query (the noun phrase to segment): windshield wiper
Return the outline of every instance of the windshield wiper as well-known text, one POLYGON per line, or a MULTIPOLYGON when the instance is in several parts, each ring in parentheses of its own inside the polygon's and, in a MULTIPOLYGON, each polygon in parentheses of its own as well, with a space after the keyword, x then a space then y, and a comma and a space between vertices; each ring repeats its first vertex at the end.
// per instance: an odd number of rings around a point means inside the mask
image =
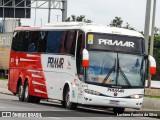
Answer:
POLYGON ((102 83, 105 83, 106 81, 109 77, 114 70, 115 72, 116 60, 115 58, 115 64, 114 65, 108 73, 104 79, 102 83))
POLYGON ((129 86, 131 86, 131 85, 128 79, 121 68, 120 66, 119 69, 119 70, 122 75, 129 86))

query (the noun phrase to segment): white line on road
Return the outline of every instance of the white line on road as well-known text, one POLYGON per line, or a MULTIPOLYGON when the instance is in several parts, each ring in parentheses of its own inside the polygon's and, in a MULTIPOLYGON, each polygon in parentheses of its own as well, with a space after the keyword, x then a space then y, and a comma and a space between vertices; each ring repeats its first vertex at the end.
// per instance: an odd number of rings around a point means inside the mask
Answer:
POLYGON ((62 118, 54 117, 48 117, 46 118, 57 119, 57 120, 60 119, 62 118))

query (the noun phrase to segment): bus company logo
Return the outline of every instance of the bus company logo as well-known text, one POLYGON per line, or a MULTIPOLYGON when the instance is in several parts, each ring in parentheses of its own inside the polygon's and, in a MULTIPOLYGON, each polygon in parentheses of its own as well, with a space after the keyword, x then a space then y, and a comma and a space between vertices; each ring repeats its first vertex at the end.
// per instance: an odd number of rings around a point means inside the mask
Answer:
POLYGON ((108 45, 112 45, 115 46, 113 45, 117 46, 128 47, 134 48, 134 42, 126 41, 127 42, 121 41, 115 40, 115 41, 107 39, 99 39, 99 44, 102 45, 100 44, 108 45))
POLYGON ((124 90, 122 89, 108 88, 108 91, 116 93, 119 92, 124 93, 124 90))
POLYGON ((64 58, 58 58, 52 57, 48 57, 48 60, 47 67, 54 68, 63 68, 64 60, 64 58))
POLYGON ((93 39, 89 39, 88 42, 88 44, 93 44, 93 39))

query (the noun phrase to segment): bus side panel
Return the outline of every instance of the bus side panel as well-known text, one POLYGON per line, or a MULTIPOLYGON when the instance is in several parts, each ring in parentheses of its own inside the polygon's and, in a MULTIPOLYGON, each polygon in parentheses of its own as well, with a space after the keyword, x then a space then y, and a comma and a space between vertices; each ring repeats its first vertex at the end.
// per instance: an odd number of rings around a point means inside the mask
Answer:
POLYGON ((41 97, 44 98, 48 98, 46 90, 45 79, 42 69, 41 64, 41 58, 39 54, 32 54, 22 53, 18 53, 11 51, 10 64, 10 73, 9 82, 8 86, 10 91, 15 92, 16 90, 18 80, 21 76, 22 80, 22 85, 24 85, 26 80, 28 80, 29 86, 29 94, 35 96, 41 97))
MULTIPOLYGON (((76 73, 76 69, 75 58, 71 56, 63 55, 49 55, 43 54, 42 56, 41 54, 42 60, 42 66, 46 80, 46 85, 47 89, 48 97, 54 99, 62 100, 63 93, 63 89, 66 82, 69 81, 71 85, 72 84, 73 84, 75 78, 76 73)), ((76 96, 73 97, 76 99, 76 96)), ((71 87, 70 89, 72 89, 71 87)))
POLYGON ((17 86, 19 75, 19 70, 15 68, 10 68, 9 72, 9 76, 8 87, 8 91, 9 89, 12 93, 16 93, 17 91, 17 86))

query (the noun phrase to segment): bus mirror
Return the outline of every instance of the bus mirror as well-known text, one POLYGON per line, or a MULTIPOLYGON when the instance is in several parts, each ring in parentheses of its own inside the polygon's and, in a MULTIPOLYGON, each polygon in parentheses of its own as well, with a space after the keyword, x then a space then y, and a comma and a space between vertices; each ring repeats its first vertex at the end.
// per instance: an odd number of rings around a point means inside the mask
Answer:
POLYGON ((150 65, 150 73, 151 75, 155 75, 156 73, 156 62, 154 58, 150 55, 149 54, 148 58, 150 65))
POLYGON ((148 60, 148 55, 145 55, 144 58, 144 60, 148 60))
POLYGON ((85 48, 83 51, 82 63, 82 67, 88 68, 89 66, 89 54, 87 50, 85 48))

